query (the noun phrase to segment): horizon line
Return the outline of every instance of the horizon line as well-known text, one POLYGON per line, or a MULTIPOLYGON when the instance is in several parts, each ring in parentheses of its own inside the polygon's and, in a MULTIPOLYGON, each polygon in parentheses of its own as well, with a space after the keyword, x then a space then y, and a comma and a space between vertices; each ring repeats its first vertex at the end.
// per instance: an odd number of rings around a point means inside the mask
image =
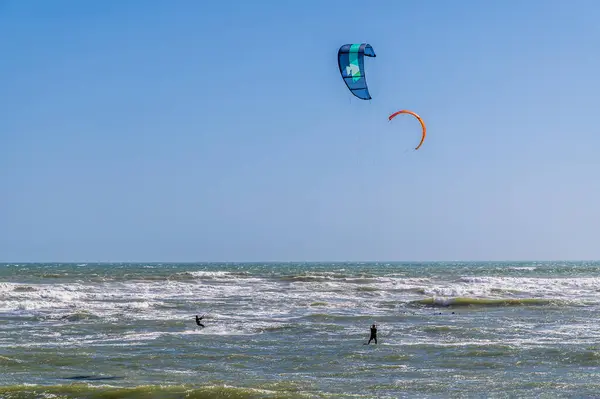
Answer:
POLYGON ((238 264, 242 263, 249 264, 264 263, 262 264, 307 263, 404 263, 474 263, 478 262, 485 263, 495 262, 499 263, 518 262, 599 262, 600 259, 508 259, 502 260, 486 259, 472 259, 468 260, 460 259, 454 259, 452 260, 213 260, 191 261, 158 260, 150 261, 125 261, 121 260, 117 261, 0 261, 0 265, 17 264, 117 264, 238 264))

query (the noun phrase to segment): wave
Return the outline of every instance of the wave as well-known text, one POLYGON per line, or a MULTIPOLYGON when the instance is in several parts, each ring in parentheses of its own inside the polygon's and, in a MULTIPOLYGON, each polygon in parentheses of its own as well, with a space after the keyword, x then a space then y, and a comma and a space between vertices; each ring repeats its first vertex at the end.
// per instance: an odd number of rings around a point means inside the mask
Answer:
POLYGON ((63 398, 70 397, 98 399, 126 398, 148 398, 173 399, 178 398, 201 399, 227 398, 234 399, 251 399, 258 398, 289 399, 314 397, 314 393, 302 392, 294 383, 267 384, 264 388, 248 388, 223 385, 212 385, 200 387, 185 385, 170 386, 158 385, 147 385, 128 388, 107 385, 97 386, 86 384, 86 380, 94 380, 94 376, 86 376, 81 383, 77 383, 48 386, 26 385, 17 385, 5 387, 0 387, 0 397, 7 399, 47 397, 54 397, 63 398))
POLYGON ((279 276, 279 281, 292 282, 313 282, 336 281, 344 282, 352 284, 367 284, 383 280, 382 278, 374 275, 360 274, 351 274, 327 272, 317 272, 313 273, 305 273, 279 276))
MULTIPOLYGON (((88 320, 96 320, 100 319, 100 317, 91 313, 91 312, 83 310, 61 316, 60 317, 59 319, 63 321, 67 321, 72 322, 88 320)), ((52 319, 56 319, 57 317, 53 315, 48 318, 52 319)))
POLYGON ((567 303, 567 301, 554 299, 532 298, 480 298, 460 297, 450 298, 436 297, 434 298, 428 298, 409 302, 409 305, 418 305, 432 307, 493 307, 516 306, 538 306, 563 305, 567 303))
POLYGON ((19 359, 12 358, 5 356, 0 355, 0 365, 4 365, 5 366, 14 364, 18 364, 23 363, 23 361, 19 359))
POLYGON ((17 286, 12 290, 15 292, 33 292, 37 289, 31 286, 17 286))

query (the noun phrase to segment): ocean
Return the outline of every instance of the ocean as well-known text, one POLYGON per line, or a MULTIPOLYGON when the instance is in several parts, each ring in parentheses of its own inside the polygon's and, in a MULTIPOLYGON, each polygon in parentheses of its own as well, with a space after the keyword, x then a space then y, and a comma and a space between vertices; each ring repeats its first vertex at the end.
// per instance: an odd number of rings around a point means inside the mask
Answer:
POLYGON ((444 398, 449 397, 524 398, 600 397, 600 262, 341 262, 333 263, 264 263, 0 264, 0 398, 444 398), (378 343, 366 345, 372 323, 378 326, 378 343), (204 329, 195 324, 196 314, 203 315, 204 329))

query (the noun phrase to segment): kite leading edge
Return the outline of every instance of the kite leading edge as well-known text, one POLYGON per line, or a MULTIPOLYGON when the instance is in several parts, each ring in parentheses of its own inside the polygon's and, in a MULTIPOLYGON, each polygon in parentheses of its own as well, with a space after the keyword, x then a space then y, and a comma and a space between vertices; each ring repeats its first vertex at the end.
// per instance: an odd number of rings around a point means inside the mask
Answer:
POLYGON ((372 57, 376 56, 371 45, 366 43, 360 44, 346 44, 340 47, 338 51, 338 64, 341 75, 348 88, 354 96, 364 100, 371 100, 366 80, 364 69, 364 56, 372 57))
POLYGON ((420 116, 413 112, 408 110, 401 110, 391 114, 388 118, 389 122, 390 121, 398 115, 401 114, 409 114, 415 117, 420 122, 422 129, 422 136, 420 142, 416 148, 414 149, 417 150, 420 148, 423 143, 426 136, 426 127, 423 121, 420 116))

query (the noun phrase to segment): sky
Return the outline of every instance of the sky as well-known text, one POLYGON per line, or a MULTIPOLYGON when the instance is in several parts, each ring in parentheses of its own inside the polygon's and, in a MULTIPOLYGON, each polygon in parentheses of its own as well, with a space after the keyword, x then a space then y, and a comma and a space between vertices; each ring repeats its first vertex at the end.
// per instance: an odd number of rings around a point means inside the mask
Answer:
POLYGON ((600 83, 600 3, 594 0, 416 1, 393 0, 217 1, 109 0, 95 3, 72 0, 0 0, 0 262, 140 262, 397 260, 402 261, 468 260, 559 260, 600 259, 600 131, 598 127, 600 83), (343 43, 371 43, 377 57, 364 59, 371 101, 353 98, 340 77, 336 52, 343 43), (427 139, 418 151, 411 150, 421 139, 417 121, 406 115, 389 122, 386 117, 401 108, 419 113, 427 125, 427 139))

